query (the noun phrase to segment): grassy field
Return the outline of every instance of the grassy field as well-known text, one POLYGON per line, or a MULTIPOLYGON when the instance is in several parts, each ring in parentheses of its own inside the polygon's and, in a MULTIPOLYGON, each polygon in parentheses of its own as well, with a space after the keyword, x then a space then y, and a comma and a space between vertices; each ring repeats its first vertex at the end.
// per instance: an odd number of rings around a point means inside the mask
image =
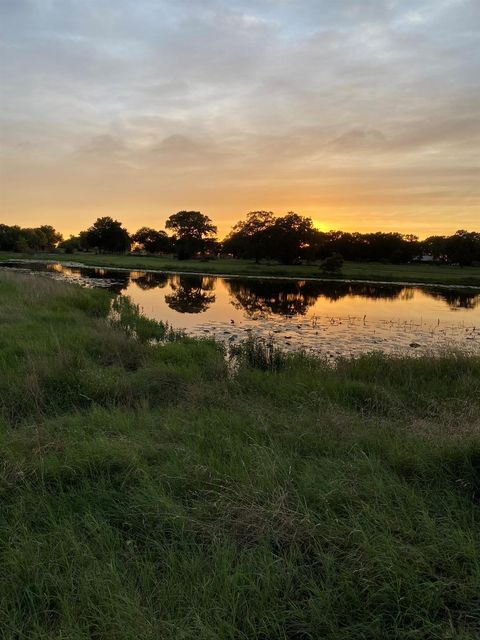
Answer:
POLYGON ((238 369, 228 368, 221 347, 211 342, 181 338, 158 323, 140 318, 128 303, 118 304, 112 321, 108 319, 111 298, 106 291, 82 289, 41 277, 0 272, 0 557, 0 626, 2 640, 179 640, 239 640, 478 639, 480 632, 480 359, 453 354, 407 360, 369 354, 356 361, 340 361, 335 368, 305 356, 277 356, 271 371, 258 351, 247 347, 238 357, 238 369), (165 346, 151 346, 151 337, 167 338, 165 346))
MULTIPOLYGON (((265 263, 257 264, 253 261, 247 260, 220 258, 216 260, 204 261, 197 259, 180 261, 175 258, 158 256, 106 255, 79 253, 73 255, 61 254, 24 254, 0 252, 0 260, 14 259, 46 259, 81 263, 87 265, 135 269, 148 269, 165 271, 258 276, 294 277, 299 278, 322 278, 329 277, 321 272, 319 263, 301 265, 287 266, 276 263, 265 263)), ((400 265, 390 264, 345 262, 340 278, 363 280, 390 281, 480 286, 480 267, 456 267, 445 265, 413 264, 400 265)))

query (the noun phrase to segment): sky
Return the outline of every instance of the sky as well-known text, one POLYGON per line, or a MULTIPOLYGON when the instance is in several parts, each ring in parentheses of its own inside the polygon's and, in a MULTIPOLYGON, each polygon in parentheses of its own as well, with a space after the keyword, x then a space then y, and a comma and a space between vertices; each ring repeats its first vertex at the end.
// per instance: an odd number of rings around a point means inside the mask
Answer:
POLYGON ((178 210, 199 210, 213 218, 221 236, 250 210, 271 209, 280 216, 291 210, 312 217, 318 228, 366 231, 393 230, 425 236, 463 229, 480 230, 480 0, 0 0, 0 222, 25 226, 52 224, 67 236, 89 226, 99 216, 109 215, 122 221, 131 232, 144 225, 162 228, 167 217, 178 210))

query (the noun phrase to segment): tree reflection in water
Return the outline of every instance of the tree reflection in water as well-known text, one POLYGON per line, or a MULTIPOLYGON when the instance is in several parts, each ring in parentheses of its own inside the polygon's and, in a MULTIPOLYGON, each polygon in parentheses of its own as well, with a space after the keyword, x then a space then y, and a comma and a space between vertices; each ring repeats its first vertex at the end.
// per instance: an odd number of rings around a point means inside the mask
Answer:
POLYGON ((50 263, 46 265, 43 263, 29 265, 29 269, 33 271, 44 271, 57 273, 62 275, 68 280, 77 281, 80 283, 93 283, 93 286, 99 286, 98 282, 104 281, 105 285, 101 284, 114 293, 119 294, 127 288, 130 282, 130 272, 114 271, 99 267, 90 268, 86 267, 72 267, 58 263, 50 263))
POLYGON ((165 295, 165 301, 170 308, 180 313, 185 313, 196 314, 205 312, 215 301, 215 294, 211 292, 214 290, 216 278, 203 276, 173 276, 169 282, 173 293, 165 295))
MULTIPOLYGON (((238 309, 243 309, 249 316, 270 314, 287 316, 304 315, 321 297, 334 302, 346 297, 357 297, 382 300, 412 300, 415 294, 415 288, 391 284, 360 283, 327 281, 317 282, 312 281, 240 280, 232 279, 227 282, 233 305, 238 309)), ((480 294, 468 291, 431 289, 423 289, 423 293, 444 301, 453 309, 460 308, 473 309, 480 304, 480 294)))
POLYGON ((332 282, 313 283, 318 286, 318 293, 317 297, 323 297, 331 301, 336 301, 348 297, 361 297, 370 299, 387 300, 395 300, 399 298, 406 292, 413 294, 411 290, 398 285, 388 284, 377 285, 372 283, 333 282, 332 282))
MULTIPOLYGON (((320 282, 308 281, 249 280, 233 279, 226 282, 235 307, 245 310, 248 315, 266 314, 271 313, 277 315, 305 315, 308 309, 321 297, 333 302, 349 296, 373 299, 392 300, 399 299, 407 301, 414 298, 416 289, 412 287, 398 285, 325 281, 320 282)), ((129 275, 116 272, 115 279, 120 281, 113 284, 111 288, 118 292, 128 287, 129 279, 143 289, 163 288, 169 284, 174 292, 166 296, 167 304, 173 309, 181 313, 199 313, 205 311, 215 300, 215 295, 210 293, 214 288, 216 278, 203 276, 173 276, 169 274, 132 271, 129 275)), ((426 288, 421 290, 433 298, 444 301, 452 309, 475 309, 480 303, 480 294, 472 291, 464 290, 426 288)), ((113 272, 103 269, 94 269, 95 278, 111 278, 113 272)), ((92 275, 92 270, 77 269, 83 276, 92 275)))
POLYGON ((264 315, 269 314, 289 316, 300 315, 305 315, 308 310, 321 296, 331 301, 336 301, 348 296, 356 296, 392 300, 398 298, 402 291, 402 287, 391 285, 385 285, 381 286, 361 283, 298 281, 253 280, 249 281, 235 280, 228 281, 229 291, 233 299, 232 303, 237 309, 242 309, 250 316, 260 314, 264 315))
MULTIPOLYGON (((420 291, 436 300, 443 301, 451 310, 476 309, 480 304, 480 293, 474 290, 464 289, 427 287, 420 289, 414 286, 354 282, 257 279, 241 279, 234 278, 224 280, 235 308, 245 311, 248 316, 271 314, 285 316, 303 315, 321 298, 334 302, 346 297, 354 297, 389 300, 410 300, 420 291)), ((216 277, 197 275, 177 275, 139 271, 120 271, 103 268, 72 266, 56 263, 29 263, 27 268, 31 271, 46 271, 61 275, 67 279, 97 286, 103 281, 102 285, 119 295, 133 283, 145 290, 170 286, 171 292, 164 297, 169 307, 177 312, 194 314, 205 312, 216 300, 214 292, 216 277)), ((7 262, 2 267, 25 270, 26 264, 19 262, 7 262)))
POLYGON ((427 289, 426 292, 427 293, 434 298, 441 300, 447 303, 450 309, 454 310, 459 309, 474 309, 480 305, 480 294, 473 291, 463 290, 451 290, 427 289))
POLYGON ((142 272, 130 272, 131 281, 133 282, 143 290, 147 290, 155 288, 164 288, 168 283, 170 277, 169 274, 162 273, 142 272))
POLYGON ((317 296, 311 289, 310 284, 302 281, 285 281, 281 282, 269 280, 252 280, 246 281, 234 279, 226 281, 235 308, 244 310, 249 316, 272 313, 279 315, 304 315, 309 307, 316 302, 317 296))

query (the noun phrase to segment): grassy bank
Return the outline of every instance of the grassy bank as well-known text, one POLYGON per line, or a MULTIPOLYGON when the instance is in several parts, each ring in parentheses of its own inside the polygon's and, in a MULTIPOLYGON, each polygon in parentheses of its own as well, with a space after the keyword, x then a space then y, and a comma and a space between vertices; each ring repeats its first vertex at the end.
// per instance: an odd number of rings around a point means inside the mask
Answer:
POLYGON ((302 355, 275 359, 275 371, 264 371, 240 357, 237 374, 229 375, 222 350, 212 342, 181 339, 161 325, 140 319, 128 305, 118 305, 115 326, 107 321, 110 299, 104 290, 85 290, 37 276, 0 273, 0 492, 0 627, 3 639, 142 639, 250 640, 478 638, 480 633, 480 359, 451 354, 440 358, 394 359, 371 354, 356 361, 340 361, 336 369, 302 355), (150 346, 150 337, 169 337, 164 347, 150 346))
MULTIPOLYGON (((103 255, 80 253, 71 255, 63 254, 24 254, 0 252, 0 260, 31 259, 44 260, 48 259, 66 262, 77 262, 85 265, 137 269, 148 269, 164 271, 238 275, 307 278, 327 278, 320 270, 320 263, 287 266, 276 263, 266 263, 256 264, 255 261, 223 258, 207 261, 196 259, 179 261, 175 258, 156 256, 114 255, 103 255)), ((413 264, 399 265, 391 264, 346 262, 340 277, 356 280, 368 280, 394 282, 410 282, 415 283, 480 286, 480 267, 457 267, 445 265, 413 264)))

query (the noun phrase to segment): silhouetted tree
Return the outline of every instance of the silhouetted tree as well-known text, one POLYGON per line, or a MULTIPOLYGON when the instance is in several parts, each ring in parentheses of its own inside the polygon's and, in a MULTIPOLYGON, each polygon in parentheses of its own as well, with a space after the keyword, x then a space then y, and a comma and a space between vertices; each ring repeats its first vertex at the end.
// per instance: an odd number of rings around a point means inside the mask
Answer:
POLYGON ((413 244, 405 240, 402 234, 398 233, 392 233, 377 232, 373 233, 363 234, 361 238, 362 242, 363 254, 360 259, 379 261, 387 261, 406 262, 413 257, 415 250, 413 244))
POLYGON ((89 249, 94 249, 102 253, 126 252, 130 249, 131 243, 130 237, 126 229, 122 227, 122 223, 109 217, 103 217, 97 219, 95 223, 88 229, 83 237, 83 241, 89 249))
POLYGON ((410 261, 421 252, 420 245, 416 236, 397 233, 389 233, 379 232, 363 234, 338 231, 331 231, 323 235, 323 239, 320 246, 319 257, 325 258, 333 253, 340 253, 346 260, 363 261, 385 261, 401 263, 410 261))
POLYGON ((53 250, 62 239, 61 234, 54 229, 51 225, 44 225, 40 227, 32 228, 22 228, 16 225, 11 226, 0 224, 0 249, 8 251, 28 252, 53 250))
POLYGON ((417 236, 381 232, 365 234, 338 231, 322 232, 314 228, 311 219, 292 212, 283 217, 275 218, 271 212, 259 211, 248 214, 247 219, 236 224, 223 246, 224 251, 239 257, 251 257, 258 261, 262 258, 273 258, 289 265, 303 259, 325 258, 337 252, 349 260, 381 260, 399 262, 408 262, 420 251, 417 236))
POLYGON ((166 222, 166 228, 173 231, 173 239, 175 243, 176 252, 179 259, 186 259, 206 250, 208 246, 208 241, 213 239, 214 234, 217 232, 217 228, 208 216, 196 211, 181 211, 170 216, 166 222))
POLYGON ((141 227, 132 237, 132 241, 136 243, 144 250, 149 253, 167 253, 171 251, 173 247, 171 239, 168 236, 165 231, 158 231, 152 228, 146 227, 141 227))
POLYGON ((0 224, 0 250, 5 251, 17 251, 17 244, 21 234, 21 229, 18 225, 12 226, 7 225, 3 224, 0 224))
POLYGON ((423 254, 432 256, 435 261, 447 262, 446 243, 447 238, 444 236, 430 236, 420 243, 421 251, 423 254))
POLYGON ((277 218, 269 230, 270 253, 272 257, 277 259, 284 264, 294 264, 300 261, 300 259, 306 257, 317 240, 318 236, 318 231, 314 229, 312 220, 290 211, 286 216, 277 218))
POLYGON ((59 243, 63 241, 63 237, 62 234, 55 230, 53 226, 49 225, 43 225, 38 228, 38 231, 44 236, 41 240, 43 250, 52 250, 56 248, 59 243))
POLYGON ((69 238, 63 241, 58 245, 58 249, 65 252, 65 253, 72 254, 83 249, 82 242, 80 236, 75 236, 71 235, 69 238))
POLYGON ((449 262, 457 263, 463 266, 471 265, 473 262, 480 261, 480 233, 474 232, 468 232, 464 230, 459 230, 454 235, 447 238, 445 244, 445 249, 449 262))
POLYGON ((271 211, 251 211, 244 220, 237 223, 221 245, 215 237, 217 229, 210 218, 197 211, 181 211, 168 217, 165 227, 173 232, 172 238, 162 231, 142 226, 131 238, 121 223, 109 217, 100 218, 88 229, 62 242, 62 235, 49 224, 33 228, 23 228, 17 225, 0 224, 0 250, 19 252, 51 251, 56 248, 69 253, 77 251, 94 249, 100 252, 125 252, 129 250, 133 241, 144 250, 150 253, 165 253, 175 250, 180 259, 188 258, 200 253, 205 260, 221 252, 244 258, 252 258, 257 262, 263 259, 277 260, 285 264, 294 264, 303 260, 324 259, 338 253, 346 260, 403 263, 409 262, 424 254, 430 255, 437 262, 465 265, 475 265, 480 262, 480 232, 460 230, 450 236, 431 236, 420 242, 415 235, 389 232, 362 233, 337 231, 321 232, 315 229, 311 219, 292 212, 282 217, 275 217, 271 211))
POLYGON ((223 246, 224 251, 243 258, 254 258, 257 264, 261 258, 270 257, 271 246, 270 245, 271 236, 269 232, 275 223, 275 218, 273 213, 269 211, 253 211, 248 213, 246 221, 239 221, 233 228, 231 232, 224 241, 223 246))

